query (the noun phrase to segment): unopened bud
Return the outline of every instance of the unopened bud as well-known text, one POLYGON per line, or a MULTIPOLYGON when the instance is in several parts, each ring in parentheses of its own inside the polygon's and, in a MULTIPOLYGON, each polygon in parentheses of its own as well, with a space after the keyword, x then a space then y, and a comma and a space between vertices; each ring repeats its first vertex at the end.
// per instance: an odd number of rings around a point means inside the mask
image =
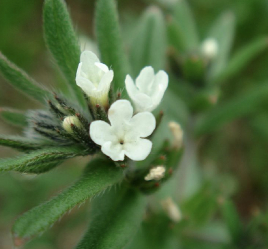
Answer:
POLYGON ((169 125, 169 127, 173 135, 174 139, 173 146, 178 149, 180 149, 182 147, 183 139, 183 132, 180 125, 178 123, 174 122, 170 122, 169 125))
POLYGON ((154 180, 160 180, 164 177, 165 173, 166 170, 164 166, 156 166, 158 167, 151 168, 149 174, 146 175, 144 179, 147 181, 154 180))
POLYGON ((217 56, 218 52, 218 42, 213 38, 209 38, 207 39, 203 42, 201 47, 201 51, 205 57, 211 60, 212 59, 213 59, 217 56))
POLYGON ((67 131, 69 133, 73 133, 72 127, 71 126, 73 125, 79 128, 82 128, 82 125, 78 118, 79 117, 73 116, 70 116, 66 117, 63 121, 62 126, 66 132, 67 131))
POLYGON ((161 202, 163 208, 167 214, 170 219, 175 222, 179 222, 182 218, 182 216, 181 212, 178 207, 170 197, 161 202))

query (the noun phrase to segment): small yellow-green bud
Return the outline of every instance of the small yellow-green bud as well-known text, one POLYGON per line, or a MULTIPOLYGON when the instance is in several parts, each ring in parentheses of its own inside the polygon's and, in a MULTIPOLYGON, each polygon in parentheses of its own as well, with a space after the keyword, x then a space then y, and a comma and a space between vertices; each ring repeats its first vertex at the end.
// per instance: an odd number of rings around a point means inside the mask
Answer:
POLYGON ((166 170, 164 166, 156 166, 158 167, 151 168, 149 173, 146 175, 144 179, 147 181, 154 180, 160 180, 165 176, 165 172, 166 170))
POLYGON ((180 211, 178 206, 176 205, 172 199, 170 197, 162 201, 161 202, 163 208, 171 220, 175 222, 179 222, 182 218, 182 216, 181 211, 180 211))
POLYGON ((172 133, 174 138, 173 145, 175 148, 180 149, 182 147, 183 139, 183 132, 180 125, 178 123, 174 122, 170 122, 169 125, 169 127, 172 133))
POLYGON ((70 116, 66 117, 63 121, 62 126, 66 132, 67 131, 69 133, 73 133, 72 126, 73 125, 79 128, 82 128, 82 125, 78 118, 79 117, 73 116, 70 116))

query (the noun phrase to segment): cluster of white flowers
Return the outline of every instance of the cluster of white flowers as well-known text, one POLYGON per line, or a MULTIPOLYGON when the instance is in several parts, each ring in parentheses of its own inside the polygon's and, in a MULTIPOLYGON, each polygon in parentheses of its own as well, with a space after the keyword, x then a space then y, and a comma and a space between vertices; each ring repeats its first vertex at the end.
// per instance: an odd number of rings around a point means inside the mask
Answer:
MULTIPOLYGON (((133 116, 134 111, 131 103, 127 100, 117 100, 111 106, 108 112, 108 117, 110 124, 101 120, 93 121, 90 126, 90 137, 96 144, 100 145, 103 153, 115 161, 123 161, 126 156, 131 159, 137 161, 143 160, 150 154, 152 147, 152 142, 146 138, 152 134, 156 126, 156 121, 154 116, 151 112, 159 105, 168 86, 168 75, 162 70, 155 74, 154 69, 150 66, 143 68, 135 81, 127 74, 125 82, 128 94, 135 106, 135 111, 137 114, 133 116)), ((107 66, 99 61, 98 57, 93 53, 89 51, 84 51, 81 55, 76 77, 76 83, 88 96, 92 104, 99 104, 104 106, 108 106, 108 96, 111 84, 114 74, 113 70, 109 70, 107 66)))

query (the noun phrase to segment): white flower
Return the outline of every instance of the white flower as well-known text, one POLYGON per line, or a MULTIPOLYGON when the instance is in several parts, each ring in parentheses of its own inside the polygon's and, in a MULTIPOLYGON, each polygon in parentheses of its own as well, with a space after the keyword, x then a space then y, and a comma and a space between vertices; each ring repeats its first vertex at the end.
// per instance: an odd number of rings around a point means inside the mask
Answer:
POLYGON ((150 170, 149 174, 146 175, 144 179, 147 181, 154 180, 160 180, 164 177, 166 169, 164 169, 166 168, 162 166, 158 166, 156 167, 155 167, 151 169, 150 170))
POLYGON ((108 101, 108 94, 110 89, 110 85, 113 79, 114 74, 113 70, 109 70, 109 69, 105 64, 101 63, 98 58, 93 52, 89 51, 85 51, 81 53, 80 62, 78 66, 76 77, 76 84, 89 96, 91 101, 95 104, 107 105, 108 101))
POLYGON ((133 116, 133 109, 129 101, 125 100, 118 100, 112 104, 108 112, 108 117, 111 125, 101 120, 93 121, 90 126, 90 134, 91 138, 96 144, 101 145, 101 151, 115 161, 123 161, 125 156, 125 155, 131 159, 137 161, 143 160, 148 156, 151 151, 152 146, 152 142, 144 138, 152 134, 156 125, 155 117, 150 112, 145 112, 139 113, 133 116))
POLYGON ((205 56, 209 59, 213 59, 217 56, 218 52, 218 42, 213 38, 208 38, 202 43, 201 47, 201 51, 204 55, 205 56))
POLYGON ((154 69, 150 66, 143 68, 136 80, 135 85, 132 78, 127 74, 125 81, 126 87, 128 94, 134 103, 136 108, 138 112, 145 111, 152 111, 158 106, 162 99, 168 85, 168 76, 165 71, 161 70, 156 74, 154 73, 154 69))

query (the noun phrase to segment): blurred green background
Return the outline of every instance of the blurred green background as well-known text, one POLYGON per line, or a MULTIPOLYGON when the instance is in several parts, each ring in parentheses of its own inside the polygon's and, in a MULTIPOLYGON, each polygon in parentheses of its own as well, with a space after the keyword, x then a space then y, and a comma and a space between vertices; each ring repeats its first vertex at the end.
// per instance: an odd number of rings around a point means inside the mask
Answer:
MULTIPOLYGON (((268 214, 267 210, 268 197, 268 95, 267 101, 263 101, 256 109, 247 111, 204 136, 198 141, 200 164, 187 173, 188 186, 197 186, 199 171, 207 178, 207 184, 196 188, 184 208, 187 208, 194 194, 213 198, 216 203, 211 212, 204 211, 204 216, 208 215, 201 227, 206 227, 201 232, 198 225, 186 235, 185 248, 216 248, 213 244, 213 239, 225 239, 225 231, 221 226, 217 236, 207 231, 216 227, 214 221, 218 218, 221 201, 221 197, 218 192, 227 192, 227 196, 233 199, 242 223, 246 226, 255 217, 262 215, 264 222, 260 222, 255 234, 245 239, 245 243, 252 243, 252 248, 268 248, 264 238, 268 238, 267 229, 268 214), (199 244, 199 239, 207 243, 199 244), (206 234, 212 234, 210 239, 206 234)), ((42 34, 42 0, 0 0, 0 50, 12 61, 27 72, 39 82, 52 88, 62 83, 63 80, 45 46, 42 34)), ((10 230, 15 218, 27 210, 43 202, 73 182, 80 173, 82 168, 78 164, 76 160, 71 160, 51 172, 36 177, 14 173, 7 173, 0 175, 0 249, 12 249, 10 230)), ((231 51, 231 55, 237 50, 259 37, 265 37, 268 32, 268 1, 264 0, 188 0, 196 21, 200 38, 204 39, 213 22, 225 11, 233 12, 236 20, 234 41, 231 51)), ((80 209, 76 208, 59 222, 48 232, 28 244, 25 248, 49 249, 47 248, 64 249, 73 248, 82 235, 88 220, 88 205, 83 205, 80 209)), ((241 71, 222 85, 220 97, 218 101, 218 105, 235 99, 249 89, 268 80, 268 48, 261 53, 241 71)), ((66 0, 83 49, 87 45, 94 50, 94 36, 93 23, 94 1, 86 0, 66 0)), ((156 1, 144 0, 120 0, 119 5, 120 20, 126 48, 130 42, 132 27, 136 26, 141 14, 148 5, 155 4, 163 8, 167 21, 169 16, 168 4, 174 0, 160 0, 156 1)), ((28 99, 15 90, 1 77, 0 82, 0 107, 10 107, 25 110, 38 108, 37 103, 28 99)), ((0 120, 0 134, 18 134, 22 132, 19 128, 13 127, 0 120)), ((0 158, 16 154, 12 150, 0 147, 0 158)), ((205 205, 208 201, 202 199, 199 205, 205 205)), ((240 248, 245 248, 242 243, 240 248)))

